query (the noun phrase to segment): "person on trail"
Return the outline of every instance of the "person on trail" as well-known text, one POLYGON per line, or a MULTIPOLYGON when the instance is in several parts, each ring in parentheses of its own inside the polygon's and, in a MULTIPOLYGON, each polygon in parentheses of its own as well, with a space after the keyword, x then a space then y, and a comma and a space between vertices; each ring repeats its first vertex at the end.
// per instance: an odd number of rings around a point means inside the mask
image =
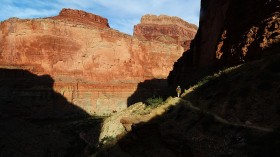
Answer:
POLYGON ((179 87, 178 85, 176 89, 177 95, 177 97, 180 97, 181 91, 180 85, 179 87))

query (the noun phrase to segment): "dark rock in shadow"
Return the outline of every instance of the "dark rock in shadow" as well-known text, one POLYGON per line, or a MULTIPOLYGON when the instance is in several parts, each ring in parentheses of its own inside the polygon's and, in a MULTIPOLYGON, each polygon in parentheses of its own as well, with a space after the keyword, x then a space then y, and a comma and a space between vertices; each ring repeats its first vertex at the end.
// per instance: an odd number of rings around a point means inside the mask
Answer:
POLYGON ((193 39, 195 40, 192 40, 190 45, 190 49, 184 52, 182 56, 175 62, 172 70, 169 74, 167 79, 168 81, 168 85, 173 88, 176 88, 177 85, 179 85, 183 88, 186 89, 193 85, 197 83, 197 81, 217 71, 218 69, 217 67, 213 65, 205 66, 199 66, 198 63, 198 58, 200 58, 200 54, 195 52, 194 43, 195 45, 197 39, 193 39))
POLYGON ((40 119, 73 118, 77 118, 88 117, 89 115, 84 111, 80 108, 70 103, 60 94, 55 92, 53 89, 54 80, 48 75, 37 76, 25 70, 21 70, 0 69, 0 103, 0 113, 14 117, 37 120, 40 119))
POLYGON ((160 97, 164 99, 168 97, 166 96, 172 95, 176 96, 175 90, 172 92, 168 86, 167 81, 166 79, 153 79, 151 80, 146 80, 143 82, 139 83, 136 90, 127 100, 128 107, 129 106, 138 102, 144 102, 149 98, 156 97, 160 97))
POLYGON ((202 0, 201 3, 199 29, 194 39, 191 43, 190 50, 186 51, 183 55, 174 65, 174 67, 168 78, 169 83, 174 85, 179 84, 182 86, 187 87, 193 84, 198 80, 224 67, 228 67, 233 66, 254 60, 262 58, 266 55, 263 50, 264 50, 275 45, 279 45, 279 37, 277 40, 277 35, 279 35, 279 27, 274 25, 279 25, 279 8, 280 2, 275 0, 249 0, 245 1, 239 0, 213 1, 202 0))
POLYGON ((89 147, 93 150, 98 141, 101 125, 101 120, 93 120, 84 110, 69 102, 60 94, 55 92, 53 89, 54 80, 48 75, 37 76, 26 70, 16 69, 0 69, 0 152, 0 156, 19 157, 52 157, 75 156, 85 156, 91 153, 93 153, 84 148, 89 147))
POLYGON ((279 130, 268 131, 256 128, 230 123, 216 115, 209 112, 206 112, 197 108, 190 106, 190 103, 182 99, 171 107, 163 114, 155 117, 149 121, 132 125, 132 131, 128 133, 113 145, 106 147, 97 154, 97 157, 103 157, 107 156, 114 157, 140 157, 144 156, 163 157, 199 157, 203 156, 207 157, 214 156, 264 156, 267 154, 274 157, 279 157, 280 152, 277 148, 279 145, 280 134, 279 130))

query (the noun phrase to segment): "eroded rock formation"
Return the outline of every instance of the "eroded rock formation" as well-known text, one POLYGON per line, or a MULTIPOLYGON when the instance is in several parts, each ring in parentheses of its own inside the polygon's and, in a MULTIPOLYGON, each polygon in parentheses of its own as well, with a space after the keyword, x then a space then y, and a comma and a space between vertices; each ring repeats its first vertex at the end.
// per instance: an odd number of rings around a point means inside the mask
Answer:
POLYGON ((93 25, 98 26, 102 28, 110 28, 109 24, 107 19, 100 16, 85 12, 85 11, 80 10, 66 9, 62 9, 58 16, 53 17, 53 19, 66 20, 74 22, 78 22, 79 23, 93 25))
POLYGON ((102 115, 121 110, 127 107, 127 99, 136 89, 139 82, 150 79, 159 78, 166 78, 174 63, 182 54, 184 50, 182 46, 171 42, 169 44, 156 41, 141 40, 135 37, 121 33, 110 28, 107 19, 92 14, 77 10, 63 9, 58 16, 41 19, 21 19, 13 18, 0 23, 0 67, 12 69, 25 69, 37 75, 49 74, 54 80, 54 89, 65 97, 70 102, 77 105, 90 114, 102 115))
POLYGON ((134 27, 134 36, 148 40, 155 40, 160 41, 166 43, 171 43, 178 44, 184 47, 185 50, 189 50, 190 42, 194 37, 197 31, 197 26, 193 24, 191 24, 177 17, 172 17, 165 15, 155 16, 157 15, 146 15, 141 18, 141 23, 135 26, 134 27))
POLYGON ((220 1, 216 0, 212 1, 202 0, 201 5, 200 23, 198 31, 190 50, 181 57, 174 66, 174 70, 170 73, 169 78, 170 83, 178 84, 189 84, 191 75, 199 68, 205 69, 206 68, 218 68, 224 66, 229 66, 239 64, 262 56, 265 49, 271 47, 280 43, 280 14, 279 10, 280 4, 279 0, 261 0, 257 1, 253 0, 246 1, 236 0, 232 0, 220 1), (188 77, 189 82, 185 82, 187 77, 188 77))

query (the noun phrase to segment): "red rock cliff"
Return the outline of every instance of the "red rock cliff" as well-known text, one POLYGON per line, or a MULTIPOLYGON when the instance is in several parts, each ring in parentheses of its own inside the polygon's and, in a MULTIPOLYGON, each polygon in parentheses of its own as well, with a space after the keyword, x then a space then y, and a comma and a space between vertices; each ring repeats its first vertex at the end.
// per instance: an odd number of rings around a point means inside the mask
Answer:
POLYGON ((186 77, 190 78, 195 70, 194 69, 198 68, 206 69, 212 67, 217 68, 225 66, 235 65, 262 56, 265 49, 280 43, 280 14, 279 10, 280 4, 279 0, 257 0, 259 1, 251 0, 246 1, 238 0, 227 0, 223 1, 215 0, 212 1, 202 0, 201 7, 200 22, 198 32, 193 42, 190 50, 186 53, 175 63, 173 71, 169 74, 169 82, 175 84, 182 84, 186 83, 186 77))
POLYGON ((66 97, 68 101, 79 106, 90 114, 102 115, 121 110, 127 107, 127 98, 132 95, 136 89, 139 82, 149 79, 160 78, 166 78, 174 63, 182 54, 184 50, 180 45, 174 44, 166 44, 156 41, 143 41, 131 36, 124 34, 112 29, 108 28, 107 20, 98 16, 75 10, 64 9, 58 16, 52 18, 24 20, 13 18, 0 23, 0 67, 12 69, 25 69, 37 75, 49 74, 54 80, 54 87, 56 91, 66 97))
POLYGON ((155 40, 160 41, 166 43, 172 43, 177 44, 183 46, 185 50, 189 49, 190 44, 189 46, 191 40, 193 39, 195 35, 197 30, 197 26, 193 24, 191 24, 177 17, 172 17, 165 15, 155 16, 157 15, 146 15, 141 18, 141 23, 135 26, 134 27, 134 36, 136 36, 143 39, 143 38, 147 40, 155 40))

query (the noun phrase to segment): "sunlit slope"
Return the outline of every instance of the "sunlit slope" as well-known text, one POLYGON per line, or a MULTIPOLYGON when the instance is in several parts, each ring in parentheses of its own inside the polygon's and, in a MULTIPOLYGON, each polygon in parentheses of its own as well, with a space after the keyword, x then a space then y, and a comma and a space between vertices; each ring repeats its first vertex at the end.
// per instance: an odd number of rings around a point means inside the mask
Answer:
POLYGON ((280 78, 280 55, 276 53, 280 49, 268 50, 273 54, 261 60, 257 60, 234 67, 223 70, 200 81, 194 86, 185 91, 181 98, 169 98, 158 107, 153 109, 149 107, 142 107, 131 115, 127 115, 120 120, 126 128, 128 124, 132 128, 115 139, 119 140, 111 143, 96 154, 98 156, 162 156, 169 157, 192 156, 196 157, 219 156, 279 156, 280 153, 278 149, 280 138, 279 128, 280 124, 280 78))

